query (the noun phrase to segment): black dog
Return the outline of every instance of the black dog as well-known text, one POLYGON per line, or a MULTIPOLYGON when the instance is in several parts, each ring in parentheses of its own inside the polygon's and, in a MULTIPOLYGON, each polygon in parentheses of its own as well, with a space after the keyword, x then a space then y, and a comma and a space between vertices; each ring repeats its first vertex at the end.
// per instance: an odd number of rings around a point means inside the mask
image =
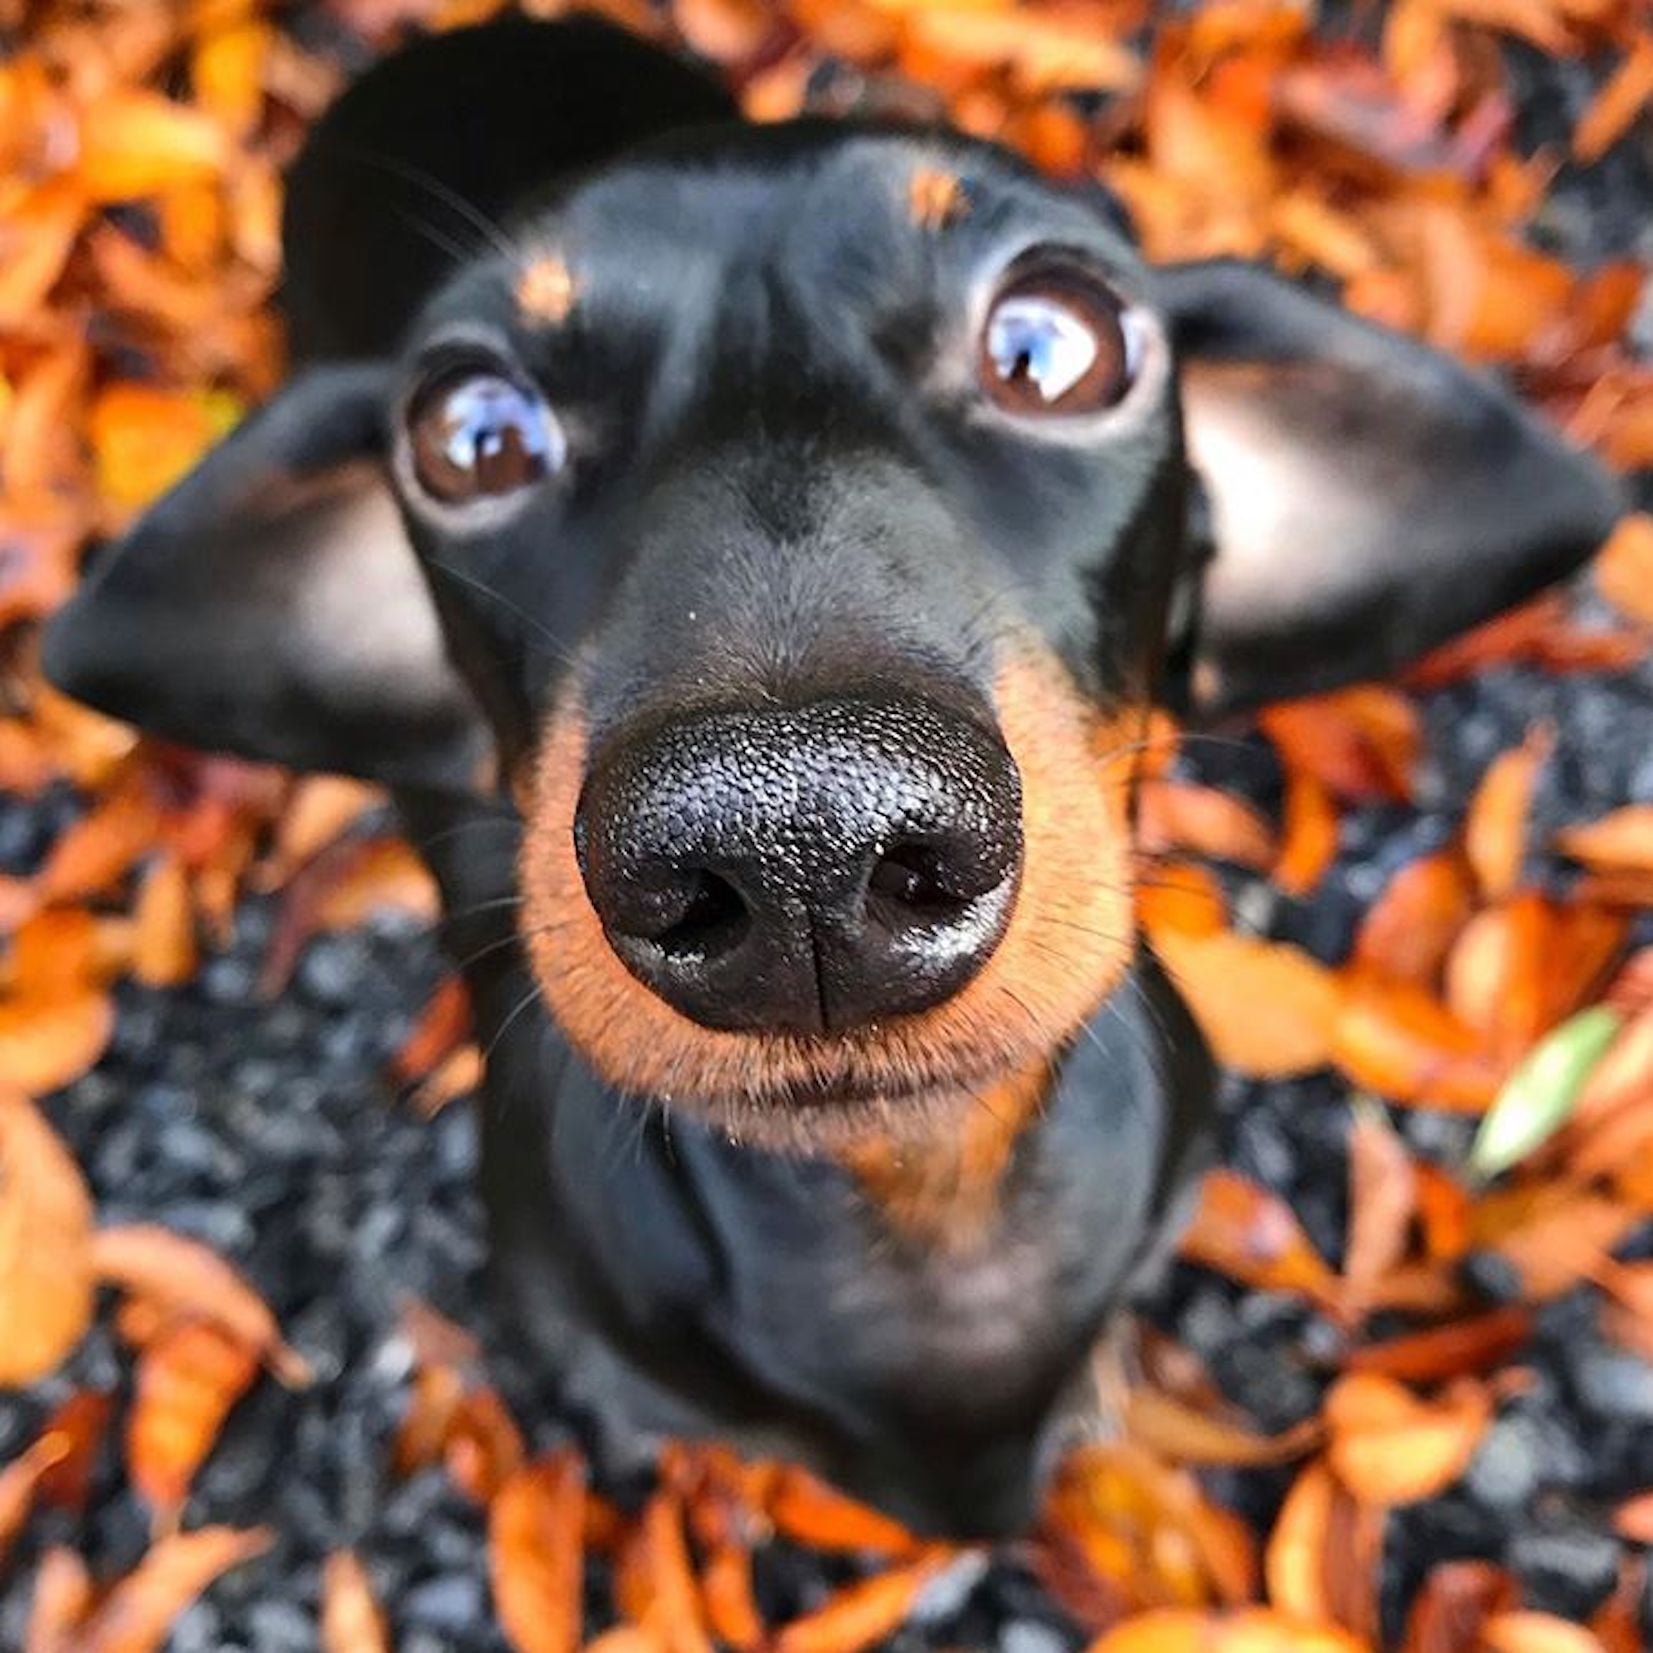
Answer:
POLYGON ((1211 1076, 1199 1037, 1132 927, 1130 777, 1148 706, 1166 696, 1206 715, 1379 672, 1576 567, 1605 534, 1618 507, 1611 484, 1491 383, 1261 271, 1228 263, 1149 271, 1102 193, 1057 189, 996 148, 952 136, 809 123, 751 128, 692 70, 597 23, 499 25, 426 43, 374 70, 322 121, 291 182, 287 297, 302 373, 151 512, 53 626, 47 670, 68 691, 173 739, 389 781, 442 884, 489 1059, 484 1158, 497 1252, 524 1330, 611 1452, 652 1432, 724 1436, 807 1461, 921 1528, 987 1534, 1025 1522, 1099 1329, 1158 1251, 1199 1156, 1211 1076))

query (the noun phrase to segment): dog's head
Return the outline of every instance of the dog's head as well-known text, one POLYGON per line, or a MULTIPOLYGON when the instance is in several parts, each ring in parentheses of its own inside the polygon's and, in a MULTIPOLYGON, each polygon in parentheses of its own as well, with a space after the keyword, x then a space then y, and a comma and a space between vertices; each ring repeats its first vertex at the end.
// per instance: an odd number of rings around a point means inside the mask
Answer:
POLYGON ((977 142, 808 124, 720 130, 644 150, 597 171, 461 270, 427 303, 393 358, 310 368, 157 506, 57 622, 47 669, 69 691, 177 739, 418 788, 501 788, 523 813, 522 926, 544 997, 572 1043, 617 1087, 700 1107, 766 1138, 862 1125, 869 1109, 983 1088, 1050 1059, 1098 1009, 1131 959, 1129 763, 1155 696, 1174 691, 1206 712, 1378 672, 1577 564, 1611 522, 1612 489, 1494 385, 1264 273, 1234 264, 1149 271, 1103 195, 1059 189, 977 142))

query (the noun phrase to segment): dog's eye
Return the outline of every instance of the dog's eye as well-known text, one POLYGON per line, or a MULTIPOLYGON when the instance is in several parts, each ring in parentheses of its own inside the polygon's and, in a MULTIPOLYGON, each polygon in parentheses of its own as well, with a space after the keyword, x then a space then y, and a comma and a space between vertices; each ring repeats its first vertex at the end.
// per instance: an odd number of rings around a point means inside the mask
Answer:
POLYGON ((447 503, 462 503, 482 497, 504 495, 523 488, 560 467, 564 454, 564 439, 552 413, 539 397, 506 377, 474 370, 441 375, 416 396, 408 413, 413 470, 421 486, 433 497, 447 503))
POLYGON ((999 293, 989 313, 980 343, 980 377, 987 396, 1005 411, 1023 415, 1075 415, 1098 412, 1118 403, 1130 388, 1134 364, 1121 306, 1115 296, 1098 282, 1077 272, 1040 272, 1014 280, 999 293))

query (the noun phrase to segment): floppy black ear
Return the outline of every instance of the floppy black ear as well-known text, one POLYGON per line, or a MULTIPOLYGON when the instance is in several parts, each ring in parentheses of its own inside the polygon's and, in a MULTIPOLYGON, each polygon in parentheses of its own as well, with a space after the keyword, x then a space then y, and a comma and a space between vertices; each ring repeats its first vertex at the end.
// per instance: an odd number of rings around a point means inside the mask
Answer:
POLYGON ((1366 322, 1259 266, 1219 261, 1164 268, 1158 278, 1179 356, 1187 447, 1204 495, 1204 552, 1189 699, 1209 714, 1385 673, 1574 570, 1601 544, 1622 507, 1614 480, 1492 380, 1413 340, 1366 322))
POLYGON ((56 687, 123 720, 184 743, 313 770, 339 771, 400 785, 460 789, 476 785, 492 749, 483 720, 448 659, 432 600, 405 535, 381 466, 384 372, 379 367, 337 366, 310 370, 240 427, 141 519, 51 623, 45 638, 44 670, 56 687))

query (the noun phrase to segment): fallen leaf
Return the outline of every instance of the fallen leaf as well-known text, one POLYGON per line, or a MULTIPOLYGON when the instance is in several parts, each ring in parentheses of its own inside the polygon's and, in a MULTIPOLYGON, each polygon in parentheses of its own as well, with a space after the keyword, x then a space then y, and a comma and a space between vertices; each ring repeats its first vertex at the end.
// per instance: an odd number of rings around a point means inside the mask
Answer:
POLYGON ((1483 1050, 1480 1036, 1449 1013, 1431 994, 1401 981, 1391 982, 1357 974, 1347 979, 1332 1039, 1331 1059, 1357 1084, 1395 1102, 1479 1114, 1491 1104, 1503 1077, 1502 1067, 1483 1050))
POLYGON ((1318 1447, 1324 1432, 1319 1420, 1310 1418, 1274 1436, 1261 1436, 1149 1389, 1133 1389, 1128 1396, 1124 1420, 1126 1432, 1160 1455, 1176 1462, 1210 1466, 1257 1467, 1290 1463, 1318 1447))
POLYGON ((1336 1298, 1336 1280, 1285 1202, 1237 1172, 1219 1168, 1204 1177, 1194 1217, 1181 1238, 1180 1255, 1257 1289, 1293 1292, 1325 1304, 1336 1298))
POLYGON ((1259 1607, 1224 1614, 1161 1608, 1135 1617, 1093 1643, 1087 1653, 1370 1653, 1365 1643, 1333 1625, 1309 1622, 1259 1607))
POLYGON ((1602 593, 1621 613, 1645 625, 1653 625, 1653 515, 1638 512, 1628 514, 1621 519, 1592 566, 1594 578, 1602 593))
POLYGON ((1378 1282, 1403 1259, 1409 1247, 1412 1222, 1417 1208, 1417 1184, 1411 1155, 1380 1107, 1369 1102, 1357 1106, 1349 1138, 1350 1212, 1343 1273, 1344 1312, 1352 1319, 1361 1319, 1372 1302, 1378 1282))
POLYGON ((1422 738, 1417 711, 1411 700, 1398 690, 1378 685, 1357 685, 1331 694, 1266 707, 1259 715, 1259 724, 1280 752, 1290 774, 1311 775, 1335 797, 1349 803, 1410 799, 1422 738))
POLYGON ((1653 97, 1653 38, 1640 31, 1634 38, 1631 48, 1605 83, 1601 85, 1574 127, 1572 146, 1574 157, 1582 163, 1595 162, 1617 143, 1653 97))
POLYGON ((132 960, 133 976, 144 985, 159 988, 182 985, 194 975, 199 962, 195 933, 195 915, 188 874, 182 860, 173 854, 157 858, 145 877, 134 912, 135 933, 132 960))
POLYGON ((230 151, 223 130, 206 115, 145 89, 129 87, 112 90, 82 110, 81 151, 75 177, 90 200, 112 202, 154 194, 176 185, 214 176, 223 169, 230 151))
POLYGON ((172 1325, 144 1347, 138 1360, 134 1401, 127 1420, 127 1465, 134 1489, 147 1501, 161 1529, 174 1527, 197 1473, 215 1445, 229 1413, 254 1383, 259 1371, 258 1353, 211 1322, 187 1320, 172 1325))
POLYGON ((4 1565, 33 1508, 42 1477, 67 1453, 68 1443, 47 1433, 0 1471, 0 1568, 4 1565))
POLYGON ((1563 829, 1556 834, 1553 845, 1562 853, 1598 871, 1653 871, 1653 804, 1629 804, 1591 823, 1563 829))
POLYGON ((1351 955, 1351 964, 1360 971, 1377 973, 1427 989, 1435 988, 1450 950, 1475 910, 1475 888, 1466 863, 1457 851, 1447 850, 1413 859, 1398 871, 1362 918, 1351 955))
POLYGON ((1653 1491, 1648 1491, 1625 1500, 1614 1510, 1613 1520, 1614 1530, 1626 1541, 1642 1545, 1653 1545, 1653 1491))
POLYGON ((85 1564, 76 1553, 60 1545, 47 1550, 36 1571, 34 1592, 22 1653, 80 1653, 79 1633, 93 1602, 93 1585, 85 1564))
POLYGON ((0 1089, 0 1386, 22 1386, 49 1374, 76 1345, 90 1324, 93 1306, 93 1267, 91 1251, 91 1204, 79 1168, 32 1102, 16 1089, 0 1089))
POLYGON ((1248 805, 1214 788, 1149 777, 1138 788, 1137 848, 1153 856, 1183 851, 1232 862, 1259 872, 1267 871, 1278 855, 1274 832, 1248 805))
POLYGON ((1508 1078, 1480 1125, 1469 1155, 1469 1170, 1482 1177, 1494 1177, 1531 1154, 1565 1125, 1593 1068, 1601 1061, 1623 1026, 1621 1015, 1603 1005, 1579 1013, 1546 1037, 1508 1078))
POLYGON ((69 1395, 50 1415, 41 1429, 41 1440, 51 1440, 62 1446, 62 1452, 41 1477, 39 1489, 41 1502, 78 1516, 84 1513, 96 1464, 115 1406, 114 1395, 103 1391, 80 1388, 69 1395))
POLYGON ((179 1317, 197 1318, 216 1325, 263 1360, 281 1382, 299 1388, 311 1380, 308 1364, 282 1340, 278 1324, 266 1303, 236 1269, 198 1242, 153 1225, 129 1225, 98 1230, 91 1240, 92 1263, 98 1279, 164 1307, 179 1317))
POLYGON ((1492 760, 1472 797, 1465 823, 1465 853, 1484 894, 1492 898, 1506 896, 1516 888, 1524 860, 1530 808, 1538 774, 1553 749, 1554 733, 1545 725, 1530 730, 1524 742, 1492 760))
POLYGON ((343 1549, 330 1552, 322 1570, 321 1653, 392 1653, 386 1620, 364 1565, 353 1550, 343 1549))
POLYGON ((816 1610, 785 1625, 775 1634, 772 1644, 774 1653, 858 1653, 890 1638, 905 1623, 923 1589, 950 1562, 949 1551, 931 1551, 876 1576, 845 1587, 816 1610))
POLYGON ((1481 1629, 1482 1643, 1487 1653, 1604 1653, 1599 1641, 1588 1629, 1544 1613, 1529 1611, 1508 1611, 1492 1616, 1481 1629))
POLYGON ((152 1548, 136 1569, 115 1585, 79 1633, 74 1653, 159 1653, 177 1616, 220 1575, 261 1555, 271 1546, 272 1535, 265 1529, 238 1530, 220 1526, 166 1538, 152 1548))
POLYGON ((778 1532, 809 1548, 833 1551, 852 1551, 898 1559, 909 1557, 920 1547, 919 1541, 897 1522, 869 1506, 851 1498, 799 1467, 787 1465, 778 1467, 765 1501, 765 1512, 778 1532))
POLYGON ((575 1453, 565 1451, 519 1468, 502 1483, 489 1509, 488 1552, 493 1598, 501 1627, 517 1653, 575 1653, 580 1646, 583 1617, 583 1540, 585 1489, 585 1470, 575 1453))
POLYGON ((1341 996, 1336 976, 1298 947, 1228 932, 1199 935, 1165 929, 1155 939, 1156 948, 1220 1062, 1250 1076, 1276 1078, 1311 1071, 1329 1063, 1341 996))
POLYGON ((1460 1653, 1480 1646, 1480 1632, 1488 1618, 1513 1606, 1519 1594, 1509 1573, 1487 1561, 1454 1559, 1433 1568, 1421 1586, 1411 1608, 1402 1653, 1460 1653))
POLYGON ((1270 876, 1278 888, 1298 898, 1307 898, 1318 886, 1336 855, 1339 832, 1339 815, 1326 786, 1304 771, 1294 770, 1288 774, 1283 815, 1284 827, 1280 853, 1270 876))
POLYGON ((444 1443, 444 1455, 451 1478, 470 1498, 485 1506, 490 1505, 502 1487, 520 1470, 526 1460, 526 1446, 522 1434, 497 1391, 480 1383, 467 1389, 455 1410, 444 1443))
MULTIPOLYGON (((60 1088, 89 1072, 107 1047, 114 1030, 114 1005, 106 991, 88 987, 69 995, 44 997, 25 993, 0 1001, 0 1070, 6 1082, 37 1096, 60 1088)), ((4 1355, 0 1353, 0 1371, 5 1369, 4 1355)))
POLYGON ((1350 1352, 1343 1363, 1345 1371, 1379 1373, 1404 1382, 1435 1382, 1500 1366, 1527 1343, 1533 1330, 1533 1312, 1522 1306, 1511 1304, 1471 1318, 1363 1346, 1350 1352))
POLYGON ((1373 1372, 1352 1372, 1341 1377, 1328 1393, 1324 1410, 1329 1433, 1328 1462, 1338 1477, 1358 1499, 1383 1506, 1410 1503, 1436 1495, 1457 1480, 1472 1458, 1492 1415, 1491 1397, 1483 1386, 1472 1379, 1459 1380, 1434 1401, 1418 1401, 1401 1383, 1373 1372))

